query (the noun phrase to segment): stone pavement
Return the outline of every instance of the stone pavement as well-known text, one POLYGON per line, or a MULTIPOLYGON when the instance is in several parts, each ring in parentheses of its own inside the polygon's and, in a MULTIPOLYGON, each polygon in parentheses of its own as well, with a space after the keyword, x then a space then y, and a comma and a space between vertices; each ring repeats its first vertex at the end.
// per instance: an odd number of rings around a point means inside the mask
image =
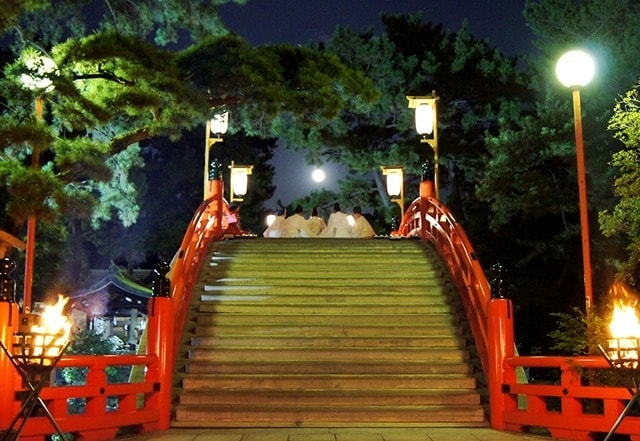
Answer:
POLYGON ((132 435, 117 437, 123 441, 553 441, 559 441, 546 436, 498 431, 488 428, 443 428, 434 427, 430 428, 282 428, 216 429, 196 429, 174 428, 170 430, 138 435, 132 435))

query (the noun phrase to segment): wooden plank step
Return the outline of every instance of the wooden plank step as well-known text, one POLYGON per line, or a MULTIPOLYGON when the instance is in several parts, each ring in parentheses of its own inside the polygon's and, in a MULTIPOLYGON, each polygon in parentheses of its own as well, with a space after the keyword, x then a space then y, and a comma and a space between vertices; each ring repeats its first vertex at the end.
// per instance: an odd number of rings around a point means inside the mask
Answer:
MULTIPOLYGON (((390 321, 381 319, 378 315, 346 314, 335 315, 325 314, 317 314, 305 316, 299 315, 262 315, 256 312, 242 314, 234 313, 216 314, 208 312, 193 317, 197 324, 204 325, 218 325, 233 324, 238 325, 247 323, 257 325, 281 325, 298 326, 302 325, 329 326, 367 326, 371 327, 388 325, 390 321)), ((396 314, 393 318, 393 325, 400 327, 425 326, 432 325, 437 326, 458 323, 458 319, 455 315, 444 313, 432 313, 428 314, 396 314)))
POLYGON ((233 277, 224 271, 210 270, 198 277, 198 284, 225 285, 235 285, 239 284, 250 285, 267 285, 277 283, 281 285, 298 286, 308 286, 312 280, 315 286, 327 286, 336 287, 336 280, 348 285, 356 284, 373 285, 379 284, 381 280, 394 280, 393 286, 413 287, 419 285, 439 287, 443 284, 453 288, 453 284, 448 283, 448 277, 440 273, 431 275, 423 273, 415 274, 409 279, 388 274, 374 274, 366 278, 351 273, 349 277, 333 277, 327 273, 310 273, 306 271, 302 273, 245 274, 241 277, 233 277))
POLYGON ((187 374, 229 374, 236 373, 269 374, 294 373, 305 374, 339 374, 343 373, 362 374, 401 374, 405 375, 418 374, 473 374, 473 366, 469 363, 441 361, 436 363, 425 363, 421 361, 406 360, 402 361, 382 362, 374 360, 365 362, 347 361, 338 360, 309 362, 297 360, 281 361, 277 360, 259 362, 230 360, 225 362, 208 362, 191 361, 185 368, 187 374))
POLYGON ((211 406, 203 407, 178 405, 176 409, 176 420, 193 422, 200 421, 211 421, 222 427, 226 423, 237 424, 242 421, 243 426, 252 424, 258 426, 273 424, 281 425, 286 424, 297 427, 304 426, 326 427, 341 423, 420 423, 438 422, 442 423, 473 422, 484 423, 484 413, 481 407, 477 406, 338 406, 321 407, 315 406, 301 406, 282 408, 275 411, 273 407, 267 406, 248 405, 238 409, 232 406, 211 406))
POLYGON ((431 276, 443 274, 442 270, 433 268, 431 272, 426 268, 417 273, 411 261, 403 262, 393 262, 393 267, 389 261, 369 260, 360 263, 343 260, 320 265, 315 262, 305 262, 295 261, 289 262, 275 261, 271 262, 264 260, 253 262, 223 260, 210 262, 208 267, 223 271, 230 276, 235 273, 241 271, 245 274, 255 276, 261 273, 291 273, 295 276, 302 278, 302 274, 316 275, 324 273, 331 277, 337 277, 348 278, 363 272, 369 272, 380 279, 385 275, 396 274, 396 278, 401 275, 408 279, 415 277, 431 276))
POLYGON ((190 339, 192 348, 202 346, 214 348, 235 347, 267 347, 271 348, 316 347, 365 348, 375 347, 380 349, 389 348, 421 348, 427 350, 431 348, 459 348, 464 347, 465 341, 463 337, 444 337, 432 338, 428 336, 408 337, 382 337, 378 336, 364 337, 324 337, 312 336, 306 337, 303 333, 296 337, 253 336, 231 337, 222 337, 218 336, 208 337, 194 337, 190 339))
POLYGON ((480 394, 473 392, 456 390, 404 389, 395 389, 391 391, 384 389, 350 390, 320 390, 296 391, 286 390, 282 391, 247 389, 235 389, 233 390, 205 390, 189 391, 180 395, 179 404, 188 405, 231 405, 242 406, 246 405, 297 406, 351 406, 355 403, 365 406, 400 406, 410 402, 415 406, 460 406, 481 404, 480 394))
POLYGON ((284 374, 274 375, 252 374, 220 374, 216 375, 194 374, 186 374, 182 380, 183 390, 230 389, 245 389, 249 388, 282 390, 317 389, 325 390, 342 389, 361 389, 369 387, 396 389, 410 389, 414 388, 435 390, 442 389, 463 389, 474 390, 476 386, 476 378, 470 375, 460 374, 437 375, 433 374, 399 375, 387 374, 382 375, 366 374, 323 374, 319 375, 307 374, 284 374))
POLYGON ((337 358, 346 361, 354 361, 375 360, 380 361, 403 360, 409 359, 430 362, 436 360, 450 360, 465 361, 469 359, 469 352, 461 349, 441 348, 433 348, 428 351, 412 348, 387 348, 383 350, 379 350, 368 348, 286 348, 218 348, 214 349, 200 348, 192 348, 188 350, 189 360, 218 362, 231 360, 244 361, 272 361, 276 360, 287 361, 330 361, 337 358))
POLYGON ((196 325, 193 332, 197 336, 257 336, 266 335, 276 337, 292 336, 321 337, 339 336, 346 337, 374 337, 378 336, 391 337, 403 337, 426 336, 432 338, 462 336, 462 330, 460 326, 429 324, 397 326, 398 325, 388 326, 384 323, 380 323, 379 326, 361 326, 355 325, 341 326, 326 324, 305 326, 290 324, 257 325, 248 320, 248 324, 235 323, 224 325, 196 325))
POLYGON ((337 305, 318 303, 310 303, 302 305, 252 304, 220 302, 222 303, 200 303, 199 312, 204 313, 231 313, 240 314, 245 313, 252 314, 258 311, 266 315, 284 315, 307 316, 332 314, 337 315, 355 315, 353 314, 378 316, 381 321, 389 316, 394 317, 398 315, 416 315, 451 312, 454 308, 449 305, 381 305, 371 304, 367 305, 353 304, 341 304, 337 305))
POLYGON ((204 303, 209 302, 229 304, 233 303, 244 304, 248 303, 263 304, 277 303, 298 305, 305 304, 326 304, 357 305, 370 304, 383 305, 404 304, 427 305, 448 305, 452 302, 440 293, 435 293, 430 290, 420 294, 412 293, 404 293, 391 295, 389 290, 380 293, 380 287, 346 287, 340 290, 320 290, 316 288, 310 289, 306 295, 300 287, 265 287, 265 289, 259 289, 240 287, 220 287, 220 289, 210 289, 213 287, 205 287, 206 294, 200 295, 200 301, 204 303))

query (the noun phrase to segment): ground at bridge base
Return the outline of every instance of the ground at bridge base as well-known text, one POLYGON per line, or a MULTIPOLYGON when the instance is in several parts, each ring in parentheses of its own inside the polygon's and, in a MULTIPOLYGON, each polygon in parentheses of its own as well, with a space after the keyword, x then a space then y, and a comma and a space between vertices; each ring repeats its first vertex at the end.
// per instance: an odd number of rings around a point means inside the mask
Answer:
POLYGON ((558 439, 537 435, 499 431, 488 428, 454 428, 434 427, 432 428, 282 428, 216 429, 197 429, 175 428, 164 431, 132 436, 121 436, 116 439, 123 441, 546 441, 559 441, 558 439))

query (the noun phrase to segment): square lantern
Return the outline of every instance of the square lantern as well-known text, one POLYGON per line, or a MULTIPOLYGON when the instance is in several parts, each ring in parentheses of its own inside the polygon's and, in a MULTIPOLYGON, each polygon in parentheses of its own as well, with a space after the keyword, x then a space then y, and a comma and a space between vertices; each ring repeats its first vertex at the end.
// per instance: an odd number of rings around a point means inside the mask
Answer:
POLYGON ((246 195, 248 188, 248 176, 252 174, 253 165, 236 165, 233 160, 229 167, 231 171, 230 178, 230 195, 229 202, 238 201, 243 201, 243 196, 246 195))

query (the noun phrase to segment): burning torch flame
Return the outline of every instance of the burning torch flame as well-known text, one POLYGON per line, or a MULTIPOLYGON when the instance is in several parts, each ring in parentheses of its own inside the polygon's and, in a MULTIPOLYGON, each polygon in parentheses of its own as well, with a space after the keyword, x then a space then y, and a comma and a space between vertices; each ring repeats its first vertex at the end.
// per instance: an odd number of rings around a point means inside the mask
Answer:
POLYGON ((639 353, 640 331, 640 322, 635 310, 635 301, 631 304, 626 304, 619 300, 615 305, 609 328, 612 338, 609 342, 609 353, 612 360, 617 361, 626 367, 637 369, 639 364, 640 352, 639 353))
POLYGON ((33 325, 31 331, 35 336, 34 352, 31 356, 40 356, 44 353, 45 357, 54 357, 58 356, 61 349, 69 340, 72 324, 63 314, 63 310, 69 299, 59 294, 58 301, 55 305, 47 305, 40 319, 40 325, 33 325))
POLYGON ((621 303, 615 305, 611 321, 609 325, 609 329, 613 338, 640 337, 640 322, 635 310, 635 303, 631 305, 621 303))

